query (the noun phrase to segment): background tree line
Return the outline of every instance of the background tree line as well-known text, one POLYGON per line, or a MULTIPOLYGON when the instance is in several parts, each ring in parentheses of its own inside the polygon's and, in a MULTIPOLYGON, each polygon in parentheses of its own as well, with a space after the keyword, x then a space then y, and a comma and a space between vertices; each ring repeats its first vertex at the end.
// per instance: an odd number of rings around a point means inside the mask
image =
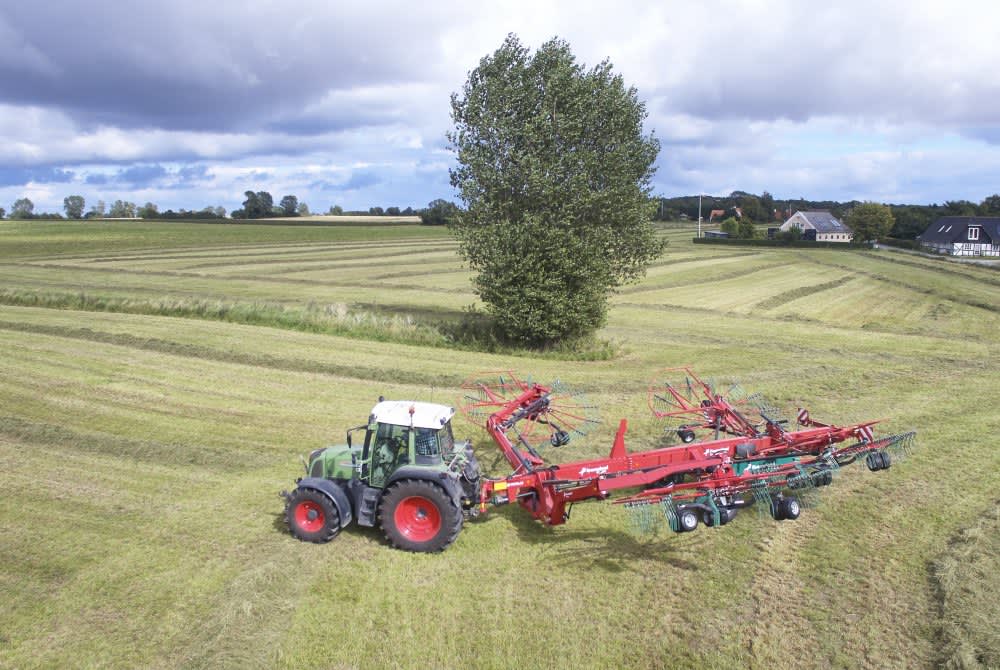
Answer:
MULTIPOLYGON (((738 226, 739 221, 734 215, 733 208, 740 207, 744 218, 758 224, 783 222, 798 210, 827 210, 843 221, 853 209, 864 203, 857 200, 842 202, 829 200, 819 201, 803 199, 779 199, 764 191, 760 196, 742 191, 735 191, 726 196, 702 196, 701 207, 703 221, 707 221, 713 208, 727 211, 721 224, 726 231, 726 220, 732 217, 738 226)), ((914 239, 923 232, 937 219, 944 216, 1000 216, 1000 194, 992 194, 978 204, 967 200, 947 201, 943 204, 922 205, 888 204, 895 221, 889 236, 900 239, 914 239)), ((657 207, 654 216, 655 220, 674 221, 685 216, 696 222, 698 216, 699 196, 689 195, 669 198, 663 197, 656 198, 657 207)), ((733 228, 734 222, 728 222, 729 228, 733 228)))
MULTIPOLYGON (((141 206, 136 203, 118 199, 109 206, 100 199, 87 210, 84 196, 72 195, 63 199, 65 215, 57 213, 36 213, 33 201, 28 198, 20 198, 13 203, 9 218, 13 220, 72 220, 116 218, 167 219, 223 219, 226 214, 225 208, 218 206, 208 206, 200 210, 189 210, 181 208, 176 212, 170 209, 161 212, 156 204, 148 202, 141 206)), ((0 219, 5 218, 6 210, 0 206, 0 219)))
MULTIPOLYGON (((735 190, 727 196, 702 196, 701 211, 705 223, 713 209, 723 209, 726 213, 722 219, 716 219, 722 229, 734 237, 749 237, 753 224, 781 223, 797 210, 828 210, 843 221, 862 202, 855 200, 845 202, 776 198, 766 191, 759 195, 735 190), (742 220, 734 215, 735 207, 741 208, 742 220)), ((198 210, 180 209, 160 211, 155 203, 147 202, 143 205, 120 199, 108 205, 101 199, 87 209, 83 195, 71 195, 64 198, 64 213, 36 212, 34 203, 27 197, 16 199, 8 212, 0 206, 0 219, 47 220, 103 218, 135 218, 167 220, 201 220, 226 218, 226 209, 220 206, 208 206, 198 210)), ((914 239, 942 216, 1000 216, 1000 194, 992 194, 979 203, 963 200, 947 201, 943 204, 922 205, 888 204, 894 220, 889 236, 898 239, 914 239)), ((325 215, 376 216, 420 216, 424 225, 444 225, 456 220, 461 210, 454 202, 437 198, 422 209, 374 206, 364 210, 345 210, 339 205, 330 206, 325 215)), ((230 213, 232 219, 309 216, 311 209, 294 195, 284 195, 276 206, 268 191, 246 191, 243 207, 230 213)), ((684 217, 696 222, 698 214, 698 195, 674 197, 654 197, 654 220, 675 221, 684 217)))
MULTIPOLYGON (((71 194, 63 199, 64 213, 36 213, 34 203, 27 197, 17 199, 12 205, 9 218, 5 208, 0 207, 0 219, 7 218, 20 220, 39 219, 52 220, 106 218, 134 218, 168 220, 191 219, 222 219, 226 217, 226 209, 220 206, 208 206, 200 210, 177 209, 161 211, 155 203, 147 202, 143 205, 124 200, 116 200, 110 206, 100 199, 87 210, 85 197, 71 194)), ((364 210, 345 210, 339 205, 331 205, 325 215, 372 216, 420 216, 423 223, 429 225, 446 225, 456 217, 460 210, 455 203, 437 198, 424 208, 390 206, 386 207, 374 206, 364 210)), ((273 197, 266 191, 246 191, 242 208, 233 211, 230 215, 232 219, 247 219, 310 216, 311 212, 307 204, 299 201, 296 195, 283 196, 278 205, 274 205, 273 197)))

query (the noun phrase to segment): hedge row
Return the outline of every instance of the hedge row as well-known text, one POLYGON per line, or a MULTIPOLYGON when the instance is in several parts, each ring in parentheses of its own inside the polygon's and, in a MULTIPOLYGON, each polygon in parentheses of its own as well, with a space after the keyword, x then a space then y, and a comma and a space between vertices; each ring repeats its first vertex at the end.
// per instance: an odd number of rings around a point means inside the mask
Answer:
POLYGON ((904 249, 917 250, 921 250, 922 246, 919 241, 910 239, 888 238, 879 239, 880 244, 904 249))
POLYGON ((697 244, 716 244, 742 246, 785 247, 808 248, 813 249, 818 248, 848 250, 862 250, 872 248, 870 243, 853 243, 821 242, 805 240, 790 241, 766 239, 704 238, 695 238, 691 241, 697 244))

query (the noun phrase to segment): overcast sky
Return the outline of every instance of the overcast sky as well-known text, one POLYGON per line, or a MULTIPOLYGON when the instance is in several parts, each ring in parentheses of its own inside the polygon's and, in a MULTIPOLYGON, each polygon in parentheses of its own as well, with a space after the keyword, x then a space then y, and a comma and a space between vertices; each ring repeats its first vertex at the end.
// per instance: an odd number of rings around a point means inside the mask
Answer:
POLYGON ((532 49, 555 35, 568 41, 579 61, 590 66, 607 57, 648 106, 647 128, 662 141, 654 192, 665 195, 768 190, 778 198, 869 199, 885 202, 929 203, 962 198, 978 202, 1000 188, 1000 3, 932 0, 809 2, 679 0, 652 2, 407 2, 123 0, 0 0, 0 207, 27 195, 40 211, 62 211, 63 197, 78 193, 88 200, 155 202, 162 208, 239 207, 246 189, 296 195, 316 212, 330 207, 421 206, 436 198, 455 199, 446 173, 453 159, 444 137, 450 122, 449 94, 461 88, 467 74, 512 31, 532 49))

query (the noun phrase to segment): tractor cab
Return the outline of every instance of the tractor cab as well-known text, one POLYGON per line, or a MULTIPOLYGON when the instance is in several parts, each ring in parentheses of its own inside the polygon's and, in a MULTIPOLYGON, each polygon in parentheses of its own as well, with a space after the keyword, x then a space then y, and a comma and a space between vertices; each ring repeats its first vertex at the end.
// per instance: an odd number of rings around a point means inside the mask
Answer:
POLYGON ((361 452, 361 466, 360 479, 371 487, 383 488, 391 476, 398 468, 408 465, 420 467, 443 468, 445 462, 443 456, 451 457, 455 446, 450 422, 455 412, 453 408, 431 403, 408 401, 381 401, 373 408, 366 431, 365 442, 361 452))
POLYGON ((339 480, 358 480, 370 487, 384 488, 393 473, 401 467, 410 466, 434 469, 446 469, 457 451, 450 424, 456 410, 443 405, 416 401, 381 401, 372 408, 367 424, 354 427, 347 431, 347 444, 343 446, 332 446, 313 451, 309 457, 306 469, 307 476, 339 480), (359 436, 362 444, 355 444, 359 436))

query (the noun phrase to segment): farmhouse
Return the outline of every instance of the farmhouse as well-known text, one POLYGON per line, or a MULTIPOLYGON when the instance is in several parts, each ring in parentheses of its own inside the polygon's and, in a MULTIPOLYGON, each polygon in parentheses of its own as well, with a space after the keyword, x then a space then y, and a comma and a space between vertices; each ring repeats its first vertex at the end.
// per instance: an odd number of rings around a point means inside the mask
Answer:
POLYGON ((1000 256, 1000 217, 953 217, 940 217, 921 235, 916 238, 923 246, 938 253, 959 256, 1000 256))
POLYGON ((850 229, 828 211, 797 211, 780 227, 780 231, 787 231, 794 227, 798 228, 802 231, 804 239, 813 239, 817 241, 850 243, 853 235, 850 229))

